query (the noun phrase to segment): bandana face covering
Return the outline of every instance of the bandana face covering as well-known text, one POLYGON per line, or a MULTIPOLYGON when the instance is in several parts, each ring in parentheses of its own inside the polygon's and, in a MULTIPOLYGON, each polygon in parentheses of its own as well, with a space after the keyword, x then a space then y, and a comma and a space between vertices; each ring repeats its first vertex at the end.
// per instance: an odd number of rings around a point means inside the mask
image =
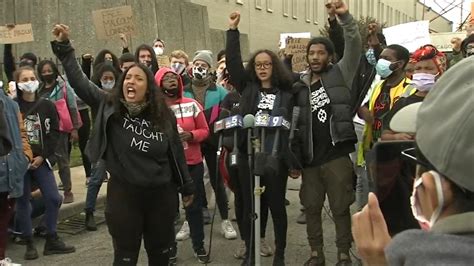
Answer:
POLYGON ((139 115, 148 105, 148 102, 138 103, 131 103, 127 102, 123 99, 120 99, 120 101, 124 106, 127 110, 129 114, 131 117, 135 117, 139 115))

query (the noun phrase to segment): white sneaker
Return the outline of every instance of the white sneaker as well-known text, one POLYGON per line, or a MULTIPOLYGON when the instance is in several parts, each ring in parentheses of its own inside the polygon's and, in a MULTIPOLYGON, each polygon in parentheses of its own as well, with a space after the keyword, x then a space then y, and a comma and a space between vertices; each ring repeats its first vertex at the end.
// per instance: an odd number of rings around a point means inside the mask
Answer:
POLYGON ((0 260, 0 266, 21 266, 21 264, 17 264, 12 262, 10 258, 5 258, 2 260, 0 260))
POLYGON ((176 235, 176 240, 178 241, 182 241, 188 239, 190 236, 190 230, 189 225, 187 221, 184 221, 184 222, 180 230, 176 235))
POLYGON ((233 227, 232 223, 228 220, 223 220, 221 224, 222 233, 226 239, 236 239, 237 237, 237 233, 233 227))

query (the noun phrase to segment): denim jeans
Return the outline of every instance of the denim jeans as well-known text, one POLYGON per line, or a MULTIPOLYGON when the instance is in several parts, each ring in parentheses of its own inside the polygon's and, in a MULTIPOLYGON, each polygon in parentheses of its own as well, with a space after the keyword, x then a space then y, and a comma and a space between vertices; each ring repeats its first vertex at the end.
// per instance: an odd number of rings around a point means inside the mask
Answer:
POLYGON ((92 172, 91 177, 88 184, 87 191, 85 210, 87 212, 93 212, 95 211, 97 196, 98 194, 104 179, 106 176, 106 169, 105 162, 104 160, 100 160, 99 162, 95 164, 92 168, 92 172))
POLYGON ((56 233, 56 228, 59 210, 62 200, 61 196, 59 193, 53 172, 46 163, 44 163, 35 170, 30 170, 25 174, 24 181, 24 191, 22 196, 17 201, 17 216, 19 225, 23 236, 28 237, 32 235, 32 222, 31 215, 32 207, 30 203, 31 193, 31 184, 32 178, 34 178, 43 196, 45 204, 45 223, 47 231, 50 234, 56 233))

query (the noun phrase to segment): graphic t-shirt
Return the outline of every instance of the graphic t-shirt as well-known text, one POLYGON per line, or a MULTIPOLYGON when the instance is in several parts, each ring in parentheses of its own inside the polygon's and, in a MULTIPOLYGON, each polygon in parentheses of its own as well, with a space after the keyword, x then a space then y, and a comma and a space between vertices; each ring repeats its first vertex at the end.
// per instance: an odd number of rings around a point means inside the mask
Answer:
POLYGON ((384 84, 380 93, 375 102, 373 112, 374 118, 374 122, 372 126, 372 144, 375 144, 381 136, 384 128, 384 124, 387 123, 387 115, 390 111, 390 103, 391 105, 390 93, 391 87, 384 84))
POLYGON ((106 162, 107 170, 114 176, 122 178, 135 185, 148 187, 168 183, 171 179, 171 170, 168 155, 169 141, 165 134, 153 129, 151 122, 139 117, 132 118, 127 115, 124 116, 114 115, 109 120, 107 127, 107 133, 108 141, 106 153, 106 162))
POLYGON ((277 90, 275 89, 261 89, 259 93, 259 101, 257 107, 257 111, 256 116, 264 113, 271 114, 274 108, 274 104, 275 104, 277 90))

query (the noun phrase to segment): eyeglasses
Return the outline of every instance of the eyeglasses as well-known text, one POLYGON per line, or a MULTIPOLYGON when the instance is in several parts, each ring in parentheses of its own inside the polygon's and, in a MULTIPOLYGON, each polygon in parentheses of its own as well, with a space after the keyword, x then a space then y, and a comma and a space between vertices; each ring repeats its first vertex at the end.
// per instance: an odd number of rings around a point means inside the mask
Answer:
POLYGON ((270 62, 266 62, 264 63, 256 63, 254 64, 255 68, 260 69, 269 69, 272 65, 272 63, 270 62))
POLYGON ((162 81, 165 82, 176 81, 179 79, 175 76, 166 76, 164 77, 163 77, 162 81))

